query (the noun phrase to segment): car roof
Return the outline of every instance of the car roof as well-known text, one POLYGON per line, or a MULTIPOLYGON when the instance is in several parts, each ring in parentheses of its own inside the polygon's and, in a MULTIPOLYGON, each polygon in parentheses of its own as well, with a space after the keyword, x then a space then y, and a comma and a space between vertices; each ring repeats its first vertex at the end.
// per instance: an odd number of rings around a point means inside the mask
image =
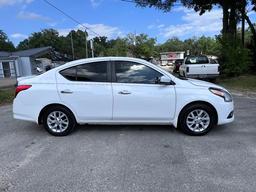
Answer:
POLYGON ((129 57, 94 57, 96 58, 91 58, 83 59, 72 61, 60 66, 48 71, 49 72, 54 72, 63 70, 77 65, 89 63, 95 62, 108 61, 126 61, 137 62, 143 64, 144 64, 153 68, 158 71, 162 72, 162 73, 172 77, 173 75, 170 74, 170 73, 163 69, 159 67, 154 64, 142 59, 129 57))
POLYGON ((128 57, 94 57, 96 58, 91 58, 81 59, 69 62, 65 64, 58 67, 57 67, 58 69, 63 68, 71 67, 76 65, 88 63, 94 62, 109 61, 119 61, 117 60, 126 61, 130 61, 142 63, 150 63, 145 60, 136 58, 128 57))

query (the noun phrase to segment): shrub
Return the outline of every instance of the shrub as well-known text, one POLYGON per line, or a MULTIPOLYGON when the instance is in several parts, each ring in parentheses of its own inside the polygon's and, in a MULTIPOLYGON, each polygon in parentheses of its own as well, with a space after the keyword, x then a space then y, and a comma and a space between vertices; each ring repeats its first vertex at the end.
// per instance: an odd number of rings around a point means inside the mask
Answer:
POLYGON ((239 40, 235 41, 233 41, 228 38, 222 38, 220 40, 222 47, 222 51, 220 59, 222 73, 229 76, 236 76, 246 72, 248 72, 249 65, 251 62, 250 51, 247 49, 242 47, 242 46, 239 40))

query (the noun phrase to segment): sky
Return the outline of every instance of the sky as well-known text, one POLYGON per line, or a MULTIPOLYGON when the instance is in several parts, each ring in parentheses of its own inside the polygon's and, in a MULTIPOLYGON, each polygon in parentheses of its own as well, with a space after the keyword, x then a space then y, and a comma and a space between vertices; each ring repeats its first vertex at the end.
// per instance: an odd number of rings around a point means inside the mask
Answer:
MULTIPOLYGON (((178 5, 174 6, 168 14, 154 8, 141 8, 132 3, 124 2, 120 0, 47 0, 74 18, 82 24, 98 34, 110 38, 123 37, 129 33, 143 33, 147 34, 151 37, 156 38, 158 43, 161 43, 172 37, 177 37, 181 39, 185 39, 196 36, 214 36, 220 33, 222 25, 222 11, 217 7, 201 16, 192 9, 187 9, 178 5)), ((49 5, 42 0, 0 0, 0 29, 4 31, 12 42, 16 45, 21 41, 26 38, 32 33, 47 28, 53 28, 59 31, 60 35, 67 35, 70 30, 81 28, 81 26, 65 16, 49 5)), ((256 14, 251 11, 250 16, 255 23, 256 21, 256 14)), ((88 31, 91 38, 95 36, 94 32, 88 31)))

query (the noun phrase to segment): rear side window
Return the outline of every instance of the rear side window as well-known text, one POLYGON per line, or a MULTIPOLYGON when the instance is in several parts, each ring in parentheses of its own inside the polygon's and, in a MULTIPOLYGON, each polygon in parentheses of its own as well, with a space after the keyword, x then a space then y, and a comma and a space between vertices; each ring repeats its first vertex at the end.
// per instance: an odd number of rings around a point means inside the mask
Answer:
POLYGON ((92 82, 107 82, 107 62, 96 62, 92 63, 89 63, 80 65, 63 70, 59 73, 67 79, 71 81, 75 81, 92 82))
POLYGON ((209 61, 208 57, 204 56, 191 56, 187 57, 187 58, 185 62, 185 64, 205 64, 209 63, 209 61))
POLYGON ((163 75, 157 71, 145 65, 133 62, 125 61, 115 61, 116 81, 119 83, 127 83, 146 84, 156 84, 156 81, 163 75))
POLYGON ((76 67, 72 67, 61 71, 60 74, 66 78, 67 79, 71 81, 76 81, 76 67))

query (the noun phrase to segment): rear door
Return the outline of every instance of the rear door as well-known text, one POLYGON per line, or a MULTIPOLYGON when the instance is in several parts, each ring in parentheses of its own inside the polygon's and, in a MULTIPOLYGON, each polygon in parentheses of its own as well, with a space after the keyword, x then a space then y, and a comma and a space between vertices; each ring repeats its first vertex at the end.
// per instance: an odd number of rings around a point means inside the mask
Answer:
POLYGON ((150 67, 143 64, 134 62, 126 61, 114 61, 113 64, 113 85, 112 83, 114 100, 113 103, 113 121, 138 122, 155 122, 159 121, 162 122, 169 121, 174 118, 175 108, 175 89, 173 85, 163 85, 157 84, 157 79, 164 75, 163 74, 150 67))
POLYGON ((110 79, 110 66, 108 61, 97 62, 87 63, 65 69, 57 73, 57 80, 58 92, 60 96, 61 101, 70 108, 75 111, 80 121, 84 122, 97 121, 112 120, 112 89, 110 79))

